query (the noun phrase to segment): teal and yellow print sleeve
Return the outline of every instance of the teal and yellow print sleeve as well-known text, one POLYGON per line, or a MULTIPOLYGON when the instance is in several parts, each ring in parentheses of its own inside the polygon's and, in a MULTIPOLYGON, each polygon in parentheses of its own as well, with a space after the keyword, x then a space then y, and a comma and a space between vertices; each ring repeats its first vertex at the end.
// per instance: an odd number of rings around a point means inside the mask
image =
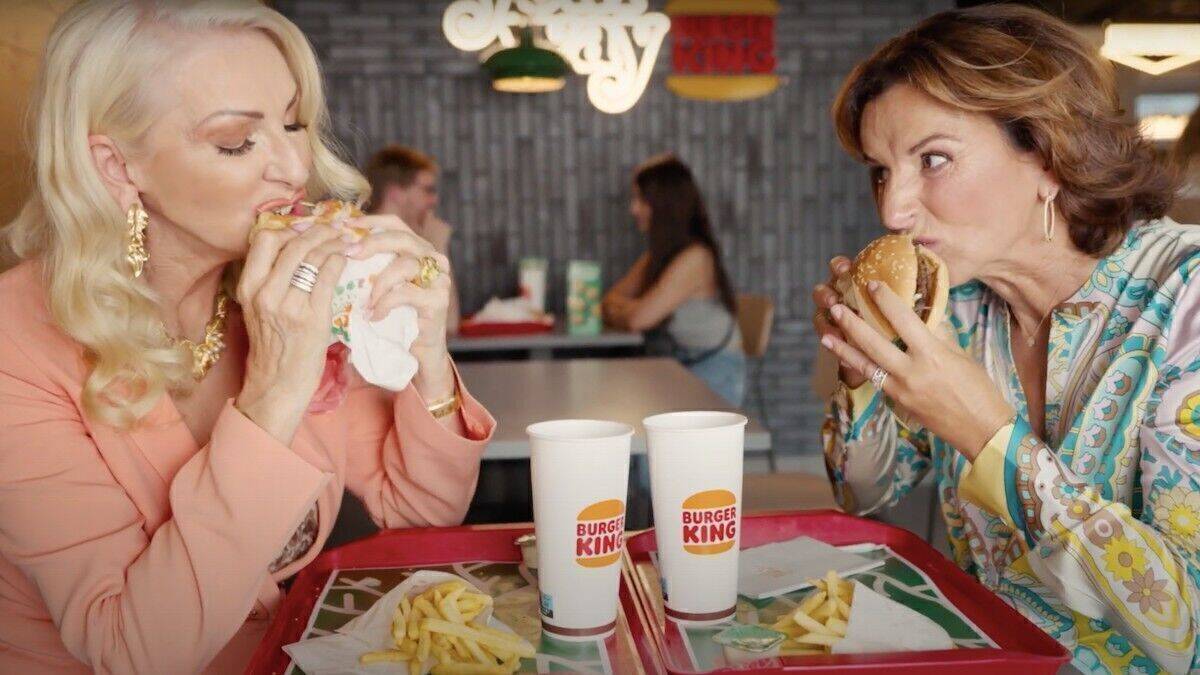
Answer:
MULTIPOLYGON (((866 514, 897 503, 909 493, 930 470, 933 463, 931 436, 916 423, 910 424, 896 414, 886 396, 867 382, 852 390, 840 386, 829 403, 822 431, 822 442, 827 472, 832 483, 835 497, 844 510, 850 513, 866 514)), ((960 348, 968 349, 975 331, 975 321, 957 315, 965 304, 976 310, 970 301, 978 299, 982 286, 972 282, 951 290, 953 312, 940 327, 947 339, 957 342, 960 348)))
POLYGON ((832 483, 835 497, 845 512, 865 514, 896 503, 912 490, 930 468, 930 447, 923 431, 911 430, 899 421, 884 397, 868 382, 853 390, 841 386, 831 399, 822 431, 822 438, 826 467, 832 483))
POLYGON ((955 561, 1071 651, 1073 665, 1082 672, 1200 672, 1197 645, 1200 574, 1200 228, 1162 220, 1137 224, 1113 252, 1098 260, 1089 280, 1050 313, 1042 430, 1030 430, 1028 403, 1012 352, 1010 307, 997 292, 976 280, 951 289, 948 315, 963 351, 981 365, 1017 414, 972 462, 927 431, 906 429, 883 397, 868 386, 833 397, 823 429, 823 447, 836 494, 850 512, 867 512, 898 500, 928 471, 935 479, 955 561))
MULTIPOLYGON (((1159 342, 1122 369, 1099 387, 1110 400, 1095 407, 1105 412, 1092 419, 1085 416, 1072 428, 1076 436, 1072 454, 1056 451, 1037 437, 1021 416, 997 432, 971 466, 960 475, 958 495, 1001 518, 1026 541, 1029 567, 1075 613, 1104 620, 1167 672, 1186 672, 1200 667, 1196 628, 1200 623, 1200 425, 1200 281, 1183 291, 1172 323, 1168 349, 1159 342), (1096 455, 1114 463, 1137 462, 1131 503, 1112 500, 1112 485, 1088 480, 1098 472, 1080 452, 1090 447, 1083 437, 1088 441, 1102 439, 1105 452, 1096 455)), ((1137 353, 1137 345, 1127 341, 1125 355, 1137 353)))

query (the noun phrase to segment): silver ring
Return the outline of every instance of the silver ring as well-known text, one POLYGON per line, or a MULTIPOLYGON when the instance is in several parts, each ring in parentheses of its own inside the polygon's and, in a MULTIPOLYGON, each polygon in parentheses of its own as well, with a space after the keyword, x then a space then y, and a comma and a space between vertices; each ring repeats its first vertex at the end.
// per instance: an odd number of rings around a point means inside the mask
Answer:
POLYGON ((305 273, 309 275, 314 279, 316 278, 320 271, 318 267, 307 262, 301 262, 297 268, 296 273, 305 273))
POLYGON ((306 293, 312 293, 318 278, 319 268, 306 262, 302 262, 294 272, 289 282, 290 285, 306 293))
POLYGON ((877 367, 870 376, 870 380, 873 386, 878 390, 882 391, 884 383, 889 375, 890 374, 881 367, 877 367))

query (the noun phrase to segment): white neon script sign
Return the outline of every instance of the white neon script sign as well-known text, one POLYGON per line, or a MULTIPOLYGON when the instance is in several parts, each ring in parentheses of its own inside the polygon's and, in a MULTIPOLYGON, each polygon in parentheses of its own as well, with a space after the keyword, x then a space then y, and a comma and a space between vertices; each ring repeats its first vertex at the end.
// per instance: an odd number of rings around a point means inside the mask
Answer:
POLYGON ((649 0, 457 0, 449 5, 443 17, 443 31, 452 45, 464 51, 480 51, 497 42, 505 49, 519 44, 514 29, 529 25, 544 26, 547 39, 568 62, 577 74, 586 75, 589 100, 601 111, 614 114, 629 110, 640 98, 649 80, 663 41, 670 27, 670 20, 665 14, 647 11, 649 0), (642 50, 639 60, 637 48, 642 50))

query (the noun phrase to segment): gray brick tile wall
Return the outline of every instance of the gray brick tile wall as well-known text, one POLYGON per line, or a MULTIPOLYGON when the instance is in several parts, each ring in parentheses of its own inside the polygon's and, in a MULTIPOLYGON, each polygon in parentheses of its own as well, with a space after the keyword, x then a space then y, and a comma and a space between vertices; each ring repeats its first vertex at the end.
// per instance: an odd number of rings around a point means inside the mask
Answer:
POLYGON ((582 77, 572 76, 563 92, 528 96, 493 93, 474 54, 457 51, 442 35, 440 21, 446 2, 418 0, 277 0, 274 5, 303 28, 322 60, 336 133, 353 161, 361 162, 382 143, 400 142, 435 154, 443 167, 440 214, 457 228, 452 244, 466 310, 477 309, 490 295, 514 292, 517 260, 525 254, 551 258, 550 306, 561 311, 566 262, 574 257, 600 260, 606 284, 623 272, 642 248, 628 214, 630 170, 643 159, 660 151, 673 150, 692 166, 703 186, 737 290, 769 294, 779 306, 771 347, 763 372, 768 412, 780 453, 817 453, 822 407, 807 386, 816 345, 809 322, 811 287, 825 276, 828 258, 853 251, 879 232, 864 170, 839 150, 828 114, 833 95, 845 74, 883 39, 952 4, 949 0, 783 0, 777 22, 777 70, 786 83, 769 97, 741 103, 696 102, 677 98, 664 87, 670 68, 669 36, 645 95, 630 112, 614 116, 598 112, 587 100, 582 77))

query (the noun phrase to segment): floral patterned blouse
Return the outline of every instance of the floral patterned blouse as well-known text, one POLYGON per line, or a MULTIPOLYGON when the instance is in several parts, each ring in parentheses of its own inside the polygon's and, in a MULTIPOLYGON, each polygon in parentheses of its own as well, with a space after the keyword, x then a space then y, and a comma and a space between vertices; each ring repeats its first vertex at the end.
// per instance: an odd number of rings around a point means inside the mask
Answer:
POLYGON ((1031 431, 1025 398, 1011 354, 1008 305, 977 280, 952 289, 949 314, 960 345, 983 366, 1018 414, 994 435, 973 464, 932 433, 900 422, 870 383, 849 392, 843 387, 833 397, 822 432, 827 467, 838 500, 848 512, 866 513, 897 502, 932 470, 956 562, 1073 652, 1073 666, 1084 672, 1185 672, 1198 667, 1197 630, 1200 619, 1200 337, 1200 228, 1162 220, 1136 225, 1113 254, 1099 261, 1090 279, 1069 300, 1054 309, 1049 343, 1044 412, 1046 439, 1031 431))

